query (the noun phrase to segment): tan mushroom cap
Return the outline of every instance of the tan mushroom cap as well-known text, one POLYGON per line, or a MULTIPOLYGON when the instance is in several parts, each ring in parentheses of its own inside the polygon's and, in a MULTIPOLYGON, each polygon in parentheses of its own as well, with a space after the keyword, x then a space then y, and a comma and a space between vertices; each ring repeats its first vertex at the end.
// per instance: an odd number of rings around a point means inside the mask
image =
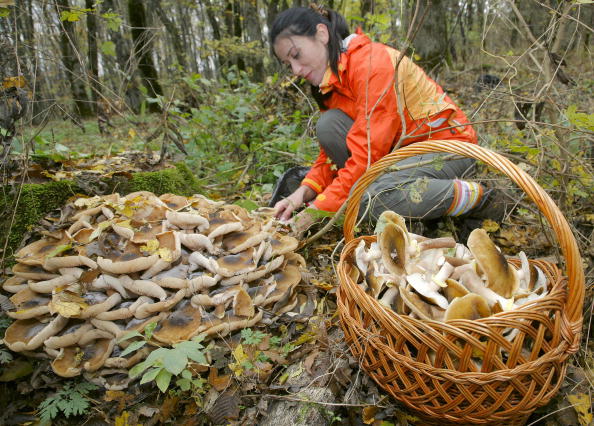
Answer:
POLYGON ((172 344, 191 339, 194 336, 199 333, 199 327, 202 321, 200 311, 192 306, 189 299, 184 299, 168 314, 166 318, 160 321, 153 333, 153 337, 158 341, 165 344, 172 344))
MULTIPOLYGON (((124 357, 120 356, 121 351, 116 344, 110 358, 106 359, 104 366, 106 368, 111 368, 128 369, 140 362, 144 360, 151 351, 151 349, 145 346, 137 351, 124 357)), ((128 375, 127 371, 124 372, 128 375)))
POLYGON ((271 303, 276 302, 282 299, 284 300, 288 300, 292 294, 293 288, 298 285, 302 278, 301 273, 298 267, 289 265, 284 270, 276 272, 272 275, 271 279, 275 284, 275 288, 266 299, 266 300, 259 305, 265 306, 271 303))
POLYGON ((42 265, 47 255, 52 253, 57 248, 69 243, 70 241, 64 232, 62 234, 62 238, 58 240, 47 238, 43 238, 32 243, 22 248, 15 253, 14 257, 17 262, 28 265, 42 265))
POLYGON ((18 352, 34 350, 42 346, 47 339, 56 334, 67 324, 68 319, 61 316, 57 316, 48 322, 43 322, 37 318, 33 318, 15 321, 6 329, 3 341, 10 350, 18 352))
POLYGON ((235 316, 246 317, 253 317, 255 313, 254 303, 252 299, 245 289, 241 288, 235 295, 233 301, 233 313, 235 316))
POLYGON ((2 285, 3 290, 9 293, 17 293, 22 290, 28 288, 27 279, 22 277, 14 276, 9 277, 11 278, 6 279, 2 285))
POLYGON ((114 339, 98 339, 81 347, 77 346, 73 346, 62 348, 60 356, 51 363, 52 368, 55 373, 63 377, 73 377, 81 374, 83 369, 90 372, 96 371, 103 366, 105 361, 110 355, 113 349, 114 343, 114 339))
POLYGON ((49 313, 49 305, 51 298, 35 292, 28 288, 26 288, 10 297, 10 300, 15 307, 15 311, 8 311, 7 315, 15 319, 28 319, 38 317, 49 313))
POLYGON ((399 276, 405 274, 405 267, 407 259, 407 240, 406 231, 399 226, 392 223, 387 223, 378 237, 378 242, 382 255, 382 260, 386 268, 391 273, 399 276), (394 252, 396 255, 395 259, 392 257, 394 252))
POLYGON ((165 203, 168 208, 175 210, 180 210, 190 205, 190 201, 187 197, 170 193, 166 193, 159 196, 160 200, 165 203))
POLYGON ((442 321, 445 312, 437 307, 423 301, 419 295, 409 290, 402 285, 400 288, 400 295, 407 307, 422 320, 431 320, 442 321))
POLYGON ((472 293, 470 293, 462 297, 455 298, 446 310, 443 321, 447 321, 451 320, 460 319, 474 320, 491 316, 492 312, 486 300, 482 296, 472 293))
POLYGON ((214 240, 216 238, 233 232, 242 231, 244 228, 244 223, 235 215, 232 212, 223 210, 209 215, 209 227, 203 231, 205 235, 207 235, 210 240, 214 240))
POLYGON ((223 237, 222 244, 223 249, 230 253, 235 254, 257 245, 269 237, 268 233, 263 231, 259 225, 254 225, 243 231, 235 232, 227 234, 223 237))
POLYGON ((228 255, 217 259, 216 262, 218 266, 217 273, 224 277, 232 277, 232 276, 254 271, 257 266, 254 260, 254 248, 252 247, 240 253, 228 255))
POLYGON ((444 294, 449 303, 456 298, 460 298, 468 294, 470 294, 469 290, 457 281, 452 279, 447 279, 446 281, 447 287, 443 289, 444 294))
POLYGON ((292 252, 297 249, 299 243, 297 239, 288 235, 283 235, 277 234, 269 240, 272 248, 272 256, 283 255, 292 252))
POLYGON ((269 262, 265 264, 260 266, 254 270, 243 274, 237 275, 227 278, 222 279, 220 282, 222 286, 229 286, 238 284, 242 282, 246 283, 254 281, 261 278, 281 267, 284 261, 284 256, 280 256, 273 259, 269 262))
POLYGON ((472 231, 468 238, 467 245, 478 264, 487 277, 487 286, 498 294, 506 298, 512 297, 519 287, 519 279, 516 271, 508 262, 489 237, 486 231, 482 227, 472 231))
POLYGON ((107 273, 116 275, 123 274, 128 274, 143 271, 151 267, 159 258, 159 254, 154 254, 146 257, 137 257, 131 260, 113 261, 111 259, 99 257, 97 260, 97 264, 102 271, 107 273))
POLYGON ((145 318, 150 316, 158 312, 169 311, 171 307, 175 306, 179 302, 184 298, 186 292, 183 288, 172 295, 168 298, 162 301, 154 303, 148 303, 140 305, 135 311, 134 316, 139 319, 145 318))
POLYGON ((187 212, 167 211, 165 215, 168 221, 173 225, 181 229, 192 229, 197 228, 200 230, 208 228, 210 222, 206 218, 197 213, 191 212, 187 212))
POLYGON ((58 277, 59 274, 52 273, 47 271, 40 266, 34 266, 26 265, 21 263, 17 263, 12 267, 12 271, 15 276, 21 277, 26 279, 35 280, 47 280, 58 277))
POLYGON ((81 337, 93 328, 92 324, 79 320, 71 319, 63 330, 57 334, 49 338, 45 342, 45 347, 52 349, 57 349, 78 344, 81 337))
POLYGON ((131 225, 134 229, 134 235, 131 241, 136 244, 145 244, 149 241, 155 239, 157 235, 165 231, 163 224, 147 223, 137 223, 131 222, 131 225))
POLYGON ((223 317, 219 318, 213 315, 209 315, 205 317, 203 322, 200 326, 198 332, 208 335, 213 335, 224 336, 236 330, 253 326, 261 320, 264 312, 260 309, 252 318, 241 317, 237 317, 228 313, 223 317))

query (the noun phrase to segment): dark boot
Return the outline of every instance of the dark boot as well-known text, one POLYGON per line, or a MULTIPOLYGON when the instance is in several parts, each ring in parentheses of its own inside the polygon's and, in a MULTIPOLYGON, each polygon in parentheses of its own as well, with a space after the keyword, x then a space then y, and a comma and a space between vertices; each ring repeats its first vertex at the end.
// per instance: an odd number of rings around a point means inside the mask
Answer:
POLYGON ((311 167, 297 166, 289 169, 280 177, 275 186, 269 203, 269 207, 273 207, 277 202, 290 195, 298 188, 311 167))

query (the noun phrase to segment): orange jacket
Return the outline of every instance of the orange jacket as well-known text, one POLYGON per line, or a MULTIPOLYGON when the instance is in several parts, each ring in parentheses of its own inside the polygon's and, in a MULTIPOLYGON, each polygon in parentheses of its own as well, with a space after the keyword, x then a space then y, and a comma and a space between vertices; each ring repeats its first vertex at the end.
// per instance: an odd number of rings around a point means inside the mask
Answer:
MULTIPOLYGON (((322 148, 317 159, 302 184, 311 188, 318 194, 313 204, 319 209, 332 212, 337 211, 347 198, 351 188, 368 167, 368 148, 367 127, 370 131, 371 164, 388 154, 400 138, 403 128, 398 110, 394 71, 400 52, 383 44, 371 42, 369 38, 358 30, 357 35, 350 41, 347 51, 341 54, 338 65, 339 77, 328 68, 319 89, 323 93, 333 92, 325 102, 328 109, 340 109, 355 121, 348 134, 346 142, 351 156, 339 171, 322 148)), ((431 134, 403 140, 401 147, 417 141, 433 139, 452 139, 477 143, 477 136, 470 125, 443 130, 443 128, 469 122, 465 115, 443 91, 441 87, 426 75, 422 69, 405 56, 399 65, 397 74, 400 98, 403 102, 406 121, 406 135, 431 134)))

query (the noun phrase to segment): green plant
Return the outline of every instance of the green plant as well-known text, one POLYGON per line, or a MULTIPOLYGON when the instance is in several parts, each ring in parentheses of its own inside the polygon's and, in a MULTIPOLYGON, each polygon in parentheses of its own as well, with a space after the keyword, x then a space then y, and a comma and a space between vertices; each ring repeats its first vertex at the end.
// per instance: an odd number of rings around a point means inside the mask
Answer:
POLYGON ((90 405, 90 401, 88 394, 93 390, 97 389, 97 386, 89 382, 77 382, 79 383, 67 382, 63 388, 44 400, 39 406, 39 415, 42 424, 48 424, 60 413, 67 417, 85 414, 90 405))
MULTIPOLYGON (((191 361, 203 365, 208 365, 205 355, 205 348, 201 343, 204 339, 205 335, 199 335, 190 340, 174 344, 172 348, 159 347, 150 353, 147 358, 130 369, 129 376, 133 379, 143 374, 139 383, 143 384, 154 381, 161 392, 167 392, 172 380, 175 376, 175 385, 182 391, 192 390, 198 392, 202 390, 205 382, 202 378, 193 376, 190 366, 191 361)), ((131 343, 120 355, 124 356, 140 349, 149 343, 157 323, 149 323, 144 330, 144 335, 136 331, 128 333, 121 338, 119 342, 138 337, 142 339, 131 343)))
POLYGON ((241 331, 242 343, 250 345, 256 345, 262 342, 262 340, 268 335, 260 331, 255 331, 250 328, 246 328, 241 331))

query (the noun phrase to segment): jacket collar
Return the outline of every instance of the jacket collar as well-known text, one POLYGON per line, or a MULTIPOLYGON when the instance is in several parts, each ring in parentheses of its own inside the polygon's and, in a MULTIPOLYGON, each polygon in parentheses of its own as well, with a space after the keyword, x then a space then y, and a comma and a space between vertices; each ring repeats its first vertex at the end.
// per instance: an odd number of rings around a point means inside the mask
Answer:
POLYGON ((348 58, 352 52, 366 45, 372 43, 368 36, 363 33, 360 27, 358 27, 355 33, 355 37, 350 40, 346 52, 341 53, 338 64, 338 70, 339 74, 338 76, 334 74, 328 65, 321 83, 318 88, 322 94, 325 94, 332 90, 333 87, 339 84, 346 69, 348 58))

